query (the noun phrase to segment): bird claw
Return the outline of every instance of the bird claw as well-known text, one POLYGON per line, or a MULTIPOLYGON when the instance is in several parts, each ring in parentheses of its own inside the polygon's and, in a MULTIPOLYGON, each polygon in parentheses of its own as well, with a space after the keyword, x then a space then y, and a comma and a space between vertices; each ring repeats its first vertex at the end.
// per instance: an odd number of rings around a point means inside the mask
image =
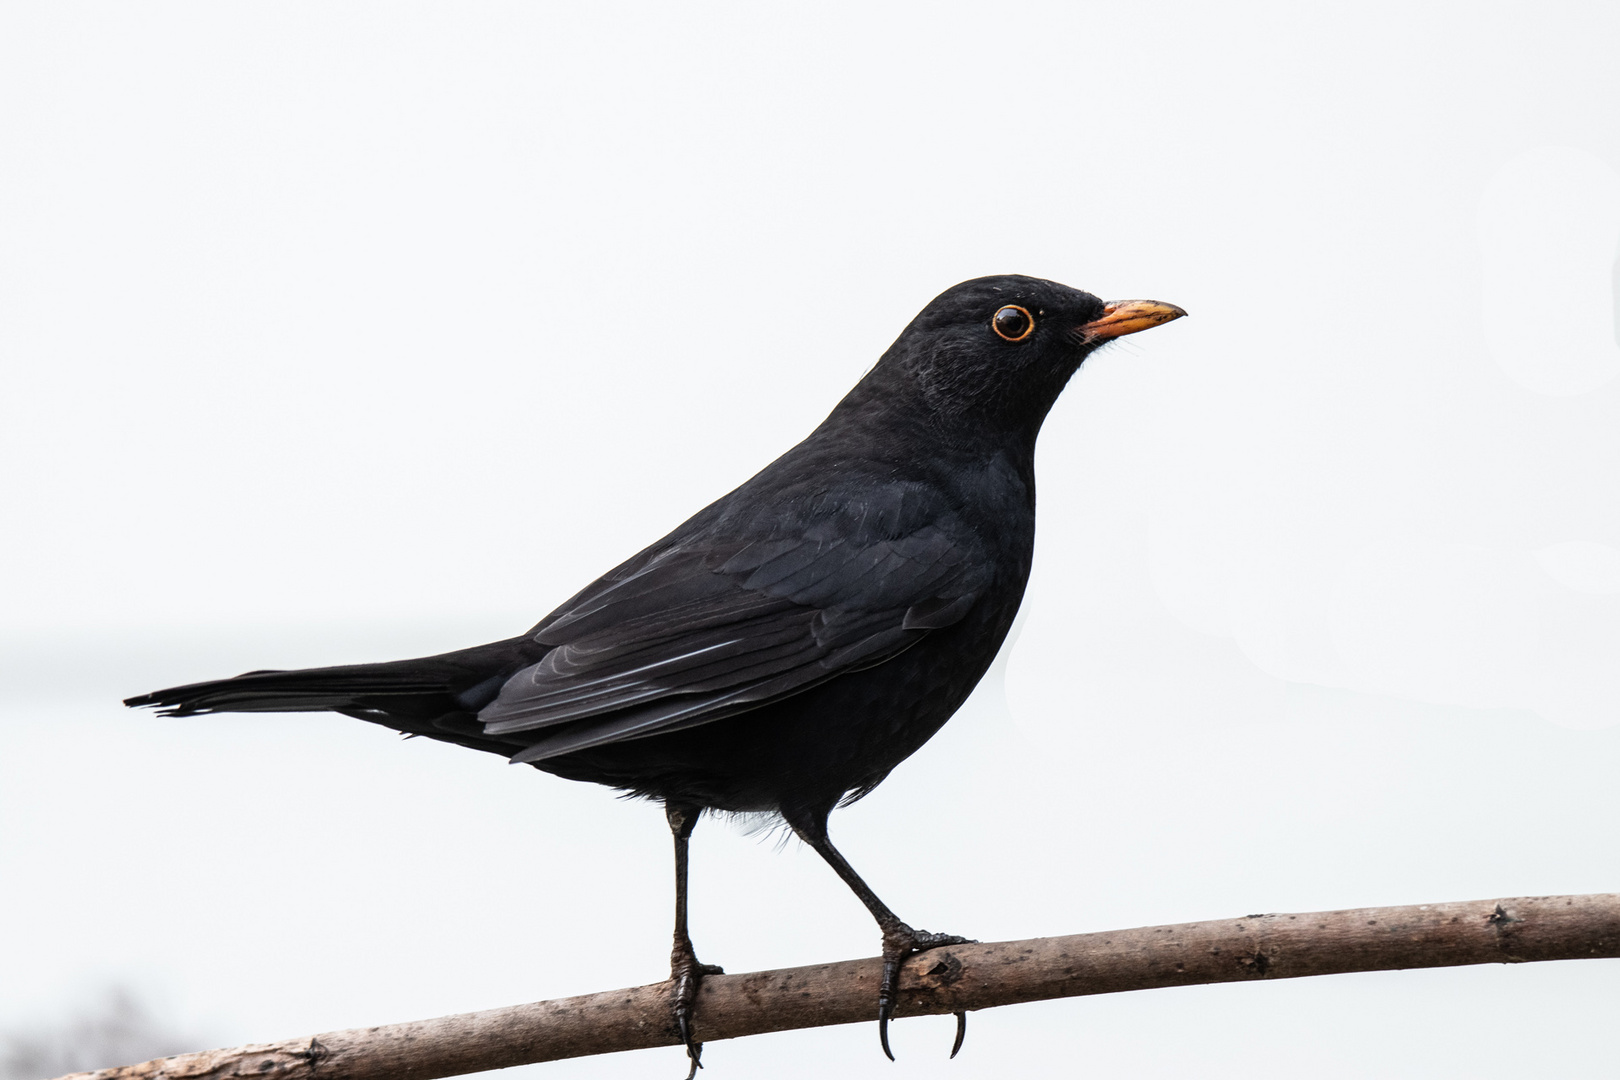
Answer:
MULTIPOLYGON (((898 1000, 898 975, 905 961, 912 955, 943 946, 973 943, 972 939, 955 935, 934 933, 914 929, 902 923, 884 930, 882 959, 883 963, 879 992, 879 1034, 881 1048, 890 1061, 896 1060, 888 1041, 888 1024, 894 1015, 898 1000)), ((951 1053, 953 1059, 961 1047, 965 1037, 966 1023, 966 1012, 956 1012, 957 1030, 951 1053)))
POLYGON ((671 964, 672 1008, 675 1031, 687 1051, 690 1064, 687 1080, 693 1080, 701 1064, 702 1043, 693 1039, 692 1020, 695 1002, 704 976, 723 974, 723 969, 716 965, 699 963, 689 950, 683 954, 678 949, 671 964))

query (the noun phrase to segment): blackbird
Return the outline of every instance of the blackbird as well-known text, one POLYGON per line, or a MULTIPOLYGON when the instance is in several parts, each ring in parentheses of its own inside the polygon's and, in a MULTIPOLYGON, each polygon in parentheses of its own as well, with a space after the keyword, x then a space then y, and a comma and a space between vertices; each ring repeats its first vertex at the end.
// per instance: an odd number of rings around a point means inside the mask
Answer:
POLYGON ((1110 302, 1051 281, 1010 274, 974 279, 952 287, 930 302, 818 428, 762 471, 587 587, 520 636, 442 655, 384 663, 250 673, 127 699, 174 716, 221 712, 331 711, 502 756, 569 779, 589 781, 662 802, 675 844, 675 922, 671 969, 671 1019, 696 1075, 701 1051, 691 1025, 700 978, 721 969, 699 962, 687 931, 687 848, 703 811, 775 813, 824 859, 873 914, 882 933, 882 973, 877 1005, 880 1041, 886 1055, 899 966, 912 953, 968 939, 913 929, 879 899, 828 839, 830 811, 866 795, 947 721, 986 672, 1012 624, 1030 573, 1035 527, 1034 445, 1044 417, 1087 355, 1110 340, 1183 316, 1179 307, 1151 301, 1110 302))

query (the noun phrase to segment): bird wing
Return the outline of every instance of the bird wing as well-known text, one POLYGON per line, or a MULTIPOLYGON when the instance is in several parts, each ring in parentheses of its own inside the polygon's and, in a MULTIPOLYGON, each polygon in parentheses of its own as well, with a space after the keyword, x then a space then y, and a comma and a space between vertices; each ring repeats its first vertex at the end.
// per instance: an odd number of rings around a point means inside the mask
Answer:
POLYGON ((490 736, 534 731, 535 740, 512 760, 529 763, 597 745, 663 734, 755 709, 829 679, 891 659, 930 632, 962 620, 989 579, 974 535, 951 513, 875 513, 872 502, 908 509, 904 491, 855 507, 842 506, 784 536, 780 529, 750 538, 722 538, 705 529, 656 544, 580 593, 534 629, 533 639, 552 648, 543 659, 511 676, 478 716, 490 736))

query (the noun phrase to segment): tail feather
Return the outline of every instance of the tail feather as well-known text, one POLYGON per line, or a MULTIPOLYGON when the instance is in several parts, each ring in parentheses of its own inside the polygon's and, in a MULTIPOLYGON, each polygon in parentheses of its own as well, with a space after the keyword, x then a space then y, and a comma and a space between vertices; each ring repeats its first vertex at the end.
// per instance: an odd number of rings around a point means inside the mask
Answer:
POLYGON ((392 662, 282 671, 253 671, 232 678, 173 687, 126 699, 126 706, 156 708, 165 717, 220 713, 333 711, 381 724, 411 735, 419 735, 508 755, 524 744, 486 737, 475 718, 477 711, 495 697, 507 676, 541 658, 548 648, 524 636, 445 654, 392 662))

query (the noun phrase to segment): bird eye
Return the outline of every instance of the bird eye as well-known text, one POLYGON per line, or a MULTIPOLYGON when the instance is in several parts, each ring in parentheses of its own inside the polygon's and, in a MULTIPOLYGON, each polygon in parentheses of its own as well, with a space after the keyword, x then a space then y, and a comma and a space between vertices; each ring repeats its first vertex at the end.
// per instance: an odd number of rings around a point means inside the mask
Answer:
POLYGON ((1028 311, 1021 306, 1007 305, 999 309, 992 318, 992 327, 999 336, 1010 342, 1019 342, 1029 337, 1034 328, 1034 320, 1028 311))

